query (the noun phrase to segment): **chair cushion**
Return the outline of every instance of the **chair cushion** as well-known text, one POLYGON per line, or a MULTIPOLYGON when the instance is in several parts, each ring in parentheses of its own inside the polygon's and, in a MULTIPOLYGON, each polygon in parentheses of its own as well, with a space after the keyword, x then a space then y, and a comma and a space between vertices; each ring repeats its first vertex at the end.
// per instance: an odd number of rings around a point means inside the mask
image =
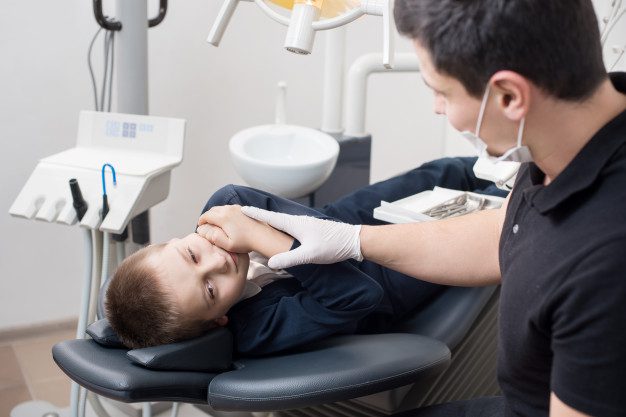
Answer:
MULTIPOLYGON (((231 332, 225 328, 215 328, 199 337, 181 342, 133 350, 128 350, 127 355, 132 362, 151 369, 160 370, 187 371, 201 371, 218 372, 230 369, 232 363, 233 339, 231 332)), ((111 348, 125 348, 115 332, 106 319, 102 319, 88 326, 87 332, 99 345, 111 348)))
POLYGON ((162 370, 187 371, 202 371, 217 372, 230 369, 232 363, 233 339, 231 332, 225 328, 216 328, 199 337, 181 342, 127 351, 128 357, 135 363, 151 369, 162 370))
POLYGON ((99 345, 115 348, 124 348, 124 346, 118 337, 116 333, 110 325, 106 319, 102 319, 95 322, 88 326, 86 330, 87 334, 95 340, 99 345))

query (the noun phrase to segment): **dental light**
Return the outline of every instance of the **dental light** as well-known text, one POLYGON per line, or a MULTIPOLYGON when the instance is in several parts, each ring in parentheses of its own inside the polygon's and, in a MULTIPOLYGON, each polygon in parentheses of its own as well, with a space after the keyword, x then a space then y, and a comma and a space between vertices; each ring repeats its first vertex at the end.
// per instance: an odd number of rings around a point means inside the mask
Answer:
MULTIPOLYGON (((382 16, 383 24, 383 65, 387 68, 392 68, 393 62, 394 43, 392 12, 392 0, 268 0, 285 10, 291 10, 291 15, 287 16, 279 13, 264 0, 244 0, 252 1, 269 17, 288 28, 284 46, 288 51, 301 54, 310 54, 312 49, 316 31, 333 29, 347 24, 366 14, 378 16, 382 16)), ((207 41, 214 46, 218 46, 237 5, 240 0, 225 0, 211 29, 207 41)))

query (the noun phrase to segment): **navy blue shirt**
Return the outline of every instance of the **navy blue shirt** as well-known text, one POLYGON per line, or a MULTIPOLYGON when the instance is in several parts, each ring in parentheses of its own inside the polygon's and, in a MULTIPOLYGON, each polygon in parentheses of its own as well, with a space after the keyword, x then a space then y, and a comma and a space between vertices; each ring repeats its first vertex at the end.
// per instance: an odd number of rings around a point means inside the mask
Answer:
MULTIPOLYGON (((545 175, 533 163, 522 166, 510 200, 500 242, 500 263, 502 275, 498 369, 499 382, 508 406, 507 416, 548 416, 551 390, 564 403, 584 413, 596 416, 626 416, 626 111, 600 130, 565 169, 547 186, 543 186, 545 175)), ((614 85, 620 92, 626 92, 626 74, 611 76, 614 85)))

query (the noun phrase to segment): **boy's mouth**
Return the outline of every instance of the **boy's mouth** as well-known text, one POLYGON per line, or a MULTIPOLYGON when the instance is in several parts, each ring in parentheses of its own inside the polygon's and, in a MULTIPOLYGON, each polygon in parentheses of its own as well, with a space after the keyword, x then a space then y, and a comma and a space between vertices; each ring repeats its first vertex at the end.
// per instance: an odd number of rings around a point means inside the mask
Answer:
POLYGON ((229 256, 230 255, 234 262, 235 266, 239 265, 238 264, 238 259, 237 254, 232 252, 228 252, 229 256))

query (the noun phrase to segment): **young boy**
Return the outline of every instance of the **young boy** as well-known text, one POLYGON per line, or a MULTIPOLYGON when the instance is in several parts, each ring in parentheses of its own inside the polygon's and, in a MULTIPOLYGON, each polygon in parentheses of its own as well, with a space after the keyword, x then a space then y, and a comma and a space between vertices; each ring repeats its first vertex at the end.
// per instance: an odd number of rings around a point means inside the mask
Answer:
POLYGON ((303 214, 326 218, 332 212, 336 221, 373 223, 372 210, 384 199, 394 200, 437 185, 468 189, 483 188, 489 184, 471 177, 472 158, 441 161, 425 165, 402 176, 367 187, 318 211, 262 191, 240 186, 226 186, 214 194, 204 208, 203 213, 212 208, 238 227, 240 253, 228 252, 210 243, 215 229, 202 224, 195 233, 141 250, 124 261, 114 275, 106 296, 107 317, 125 345, 135 348, 168 343, 197 336, 211 327, 228 325, 234 336, 237 352, 247 355, 264 355, 299 346, 336 334, 382 332, 411 311, 428 302, 443 286, 408 278, 404 275, 368 261, 346 261, 328 265, 302 265, 278 272, 267 267, 267 258, 300 245, 292 237, 265 224, 251 219, 241 213, 240 206, 246 205, 289 214, 303 214))

